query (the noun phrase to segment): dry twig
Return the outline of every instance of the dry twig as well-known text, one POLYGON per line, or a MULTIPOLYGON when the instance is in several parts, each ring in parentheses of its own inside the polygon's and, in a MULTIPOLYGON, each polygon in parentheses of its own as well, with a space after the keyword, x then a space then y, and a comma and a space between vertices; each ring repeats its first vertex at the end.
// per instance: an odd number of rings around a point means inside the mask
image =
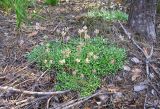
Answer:
POLYGON ((29 91, 18 89, 12 87, 4 86, 5 87, 1 86, 0 85, 0 90, 4 90, 8 92, 14 92, 26 94, 31 95, 36 95, 41 96, 48 95, 52 95, 63 94, 69 92, 69 90, 63 91, 49 92, 39 92, 29 91))
MULTIPOLYGON (((104 92, 100 91, 90 96, 81 98, 74 100, 68 102, 64 104, 59 107, 56 108, 58 109, 69 109, 81 104, 92 98, 96 96, 108 94, 106 95, 111 95, 114 93, 104 92)), ((50 109, 52 109, 51 107, 50 109)))

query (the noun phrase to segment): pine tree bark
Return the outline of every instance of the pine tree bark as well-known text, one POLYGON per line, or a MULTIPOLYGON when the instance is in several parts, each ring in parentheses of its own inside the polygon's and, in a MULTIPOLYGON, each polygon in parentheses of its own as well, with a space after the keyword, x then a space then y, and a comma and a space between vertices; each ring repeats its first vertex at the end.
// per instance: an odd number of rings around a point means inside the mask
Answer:
POLYGON ((151 41, 156 42, 156 34, 155 25, 156 9, 158 0, 132 0, 132 1, 130 9, 129 18, 128 23, 131 28, 134 32, 138 33, 142 36, 143 36, 147 39, 151 41))

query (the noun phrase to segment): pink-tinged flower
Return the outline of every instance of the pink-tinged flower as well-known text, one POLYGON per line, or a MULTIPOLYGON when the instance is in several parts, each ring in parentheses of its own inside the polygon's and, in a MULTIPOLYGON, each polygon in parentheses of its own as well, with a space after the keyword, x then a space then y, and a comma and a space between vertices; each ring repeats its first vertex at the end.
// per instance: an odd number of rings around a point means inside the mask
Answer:
POLYGON ((82 49, 82 47, 78 45, 76 49, 79 53, 82 49))
POLYGON ((86 33, 85 32, 84 39, 89 39, 91 37, 86 33))
POLYGON ((62 53, 66 59, 67 58, 70 56, 71 52, 71 51, 68 47, 67 49, 62 51, 62 53))

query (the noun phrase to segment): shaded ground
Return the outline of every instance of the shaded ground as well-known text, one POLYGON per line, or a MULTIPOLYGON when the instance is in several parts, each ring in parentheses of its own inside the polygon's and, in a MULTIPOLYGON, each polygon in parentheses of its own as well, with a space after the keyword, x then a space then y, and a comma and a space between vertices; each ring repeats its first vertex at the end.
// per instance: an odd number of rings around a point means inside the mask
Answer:
MULTIPOLYGON (((143 55, 128 39, 120 27, 117 23, 111 23, 101 20, 94 20, 83 17, 83 14, 94 7, 98 7, 96 1, 89 0, 88 2, 85 0, 81 0, 75 1, 73 0, 68 3, 64 2, 58 6, 50 7, 52 6, 44 7, 40 12, 42 16, 44 16, 45 20, 38 18, 33 21, 31 26, 22 25, 21 31, 15 31, 15 22, 14 15, 6 16, 0 11, 0 66, 0 86, 8 86, 13 87, 18 89, 22 89, 30 91, 39 91, 44 92, 54 91, 53 87, 54 85, 54 71, 49 74, 38 70, 34 64, 35 63, 29 63, 26 61, 25 54, 30 51, 38 44, 44 43, 48 40, 60 39, 64 39, 68 36, 77 36, 77 31, 85 25, 87 25, 91 35, 95 29, 99 29, 101 35, 116 43, 120 46, 126 48, 128 55, 128 61, 124 70, 119 71, 116 76, 109 76, 105 77, 102 81, 102 87, 97 91, 101 90, 108 93, 102 96, 97 96, 71 107, 76 108, 87 109, 143 109, 145 104, 152 107, 158 107, 160 104, 159 94, 154 91, 152 87, 148 86, 148 91, 146 88, 142 89, 145 83, 147 77, 144 63, 145 59, 143 55), (65 30, 67 33, 66 37, 62 37, 61 32, 65 30), (141 87, 139 91, 135 91, 134 87, 136 86, 141 87), (135 56, 140 62, 134 60, 135 56)), ((0 108, 5 109, 30 109, 34 108, 36 109, 40 108, 57 109, 66 108, 69 106, 68 102, 72 100, 77 99, 77 95, 74 92, 55 96, 34 96, 21 93, 16 93, 11 91, 7 92, 3 90, 0 94, 0 108)), ((154 49, 153 58, 154 60, 152 64, 157 71, 159 71, 160 63, 159 64, 160 58, 159 38, 158 42, 154 49)), ((150 46, 146 44, 144 40, 138 38, 140 46, 145 45, 145 48, 149 49, 150 46)), ((154 87, 159 87, 158 83, 153 83, 157 85, 154 87)), ((105 5, 101 5, 101 7, 105 7, 105 5)))

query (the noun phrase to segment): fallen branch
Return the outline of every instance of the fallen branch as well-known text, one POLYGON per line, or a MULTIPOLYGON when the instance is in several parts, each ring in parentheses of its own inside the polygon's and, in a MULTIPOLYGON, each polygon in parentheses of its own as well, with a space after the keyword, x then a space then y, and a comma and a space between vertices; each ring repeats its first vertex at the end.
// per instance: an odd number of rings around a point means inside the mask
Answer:
POLYGON ((69 90, 63 91, 49 92, 39 92, 29 91, 18 89, 12 87, 4 86, 5 87, 1 86, 0 85, 0 90, 3 90, 9 92, 14 92, 26 94, 31 95, 37 95, 41 96, 48 95, 52 95, 63 94, 69 92, 69 90))
POLYGON ((44 96, 36 98, 37 99, 31 98, 26 100, 23 102, 22 100, 22 104, 16 105, 16 108, 14 109, 22 109, 26 106, 28 107, 25 108, 29 109, 34 105, 37 103, 39 105, 41 100, 48 99, 49 98, 48 94, 47 96, 44 96), (27 106, 27 105, 28 105, 29 106, 27 106))
MULTIPOLYGON (((115 93, 105 92, 100 91, 90 96, 81 98, 67 102, 68 103, 63 104, 59 107, 56 107, 56 109, 67 109, 74 108, 74 107, 83 103, 92 98, 96 96, 102 95, 106 95, 104 94, 109 95, 111 95, 115 93)), ((54 108, 49 108, 52 109, 54 108)))

